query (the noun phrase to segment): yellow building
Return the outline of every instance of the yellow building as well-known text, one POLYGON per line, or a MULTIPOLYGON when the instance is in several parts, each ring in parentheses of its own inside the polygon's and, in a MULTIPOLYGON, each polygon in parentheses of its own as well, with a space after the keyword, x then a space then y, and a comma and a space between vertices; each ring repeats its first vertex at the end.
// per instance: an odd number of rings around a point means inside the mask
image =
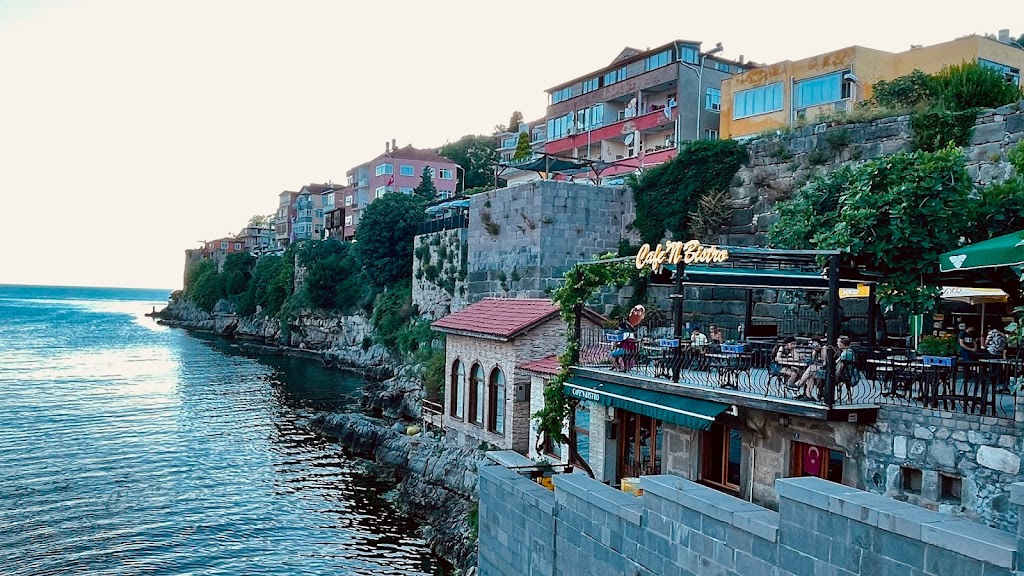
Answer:
POLYGON ((1005 41, 974 35, 926 47, 914 47, 906 52, 894 53, 854 46, 796 61, 784 61, 747 71, 724 79, 722 84, 721 137, 741 137, 814 119, 821 113, 852 110, 857 102, 870 98, 873 84, 880 80, 890 80, 918 69, 928 73, 936 73, 945 66, 975 60, 1002 70, 1009 80, 1020 86, 1020 71, 1024 64, 1024 50, 1008 39, 1008 32, 1002 31, 999 36, 1005 41))

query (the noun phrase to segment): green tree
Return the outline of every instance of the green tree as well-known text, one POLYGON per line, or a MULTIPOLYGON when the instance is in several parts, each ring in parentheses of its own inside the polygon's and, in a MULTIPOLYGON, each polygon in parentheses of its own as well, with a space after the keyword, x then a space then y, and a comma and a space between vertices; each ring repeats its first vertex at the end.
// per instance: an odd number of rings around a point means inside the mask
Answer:
POLYGON ((519 125, 523 120, 523 116, 522 112, 517 110, 512 113, 510 119, 509 123, 505 131, 510 132, 517 132, 519 125))
POLYGON ((529 159, 532 154, 530 143, 530 135, 526 132, 520 132, 515 152, 513 158, 517 160, 529 159))
POLYGON ((270 221, 270 216, 264 215, 253 215, 249 220, 247 226, 250 227, 265 228, 269 227, 270 221))
POLYGON ((355 235, 358 260, 372 285, 381 288, 412 277, 413 245, 418 226, 425 218, 425 202, 418 195, 389 194, 372 203, 363 210, 355 235))
POLYGON ((313 305, 320 308, 347 312, 355 309, 363 298, 365 290, 365 282, 353 244, 340 242, 331 237, 322 242, 311 243, 304 253, 300 251, 300 263, 308 269, 305 284, 305 288, 313 305))
POLYGON ((886 280, 878 286, 881 301, 912 312, 925 312, 933 306, 937 295, 937 288, 921 285, 922 276, 937 272, 939 255, 957 244, 970 222, 972 182, 965 168, 965 159, 960 149, 948 148, 934 153, 917 151, 869 161, 855 168, 845 166, 804 186, 793 199, 779 206, 779 221, 769 230, 769 240, 775 246, 794 249, 838 249, 847 251, 853 264, 881 273, 886 280))
POLYGON ((200 308, 211 313, 219 300, 225 297, 225 275, 218 273, 216 263, 212 260, 203 260, 192 267, 189 272, 186 293, 193 302, 200 308))
POLYGON ((944 109, 952 111, 965 111, 977 108, 994 108, 1018 101, 1023 97, 1020 87, 1007 82, 1003 74, 999 71, 975 61, 954 65, 947 65, 934 77, 938 87, 938 102, 944 109))
POLYGON ((868 106, 892 109, 911 108, 934 100, 938 92, 938 84, 933 76, 925 73, 920 70, 916 69, 909 74, 889 80, 881 80, 872 85, 872 97, 863 103, 868 106))
POLYGON ((437 197, 437 189, 433 181, 432 169, 425 166, 423 169, 421 176, 421 182, 414 188, 413 193, 428 202, 434 201, 437 197))
POLYGON ((465 135, 455 142, 447 144, 440 149, 440 154, 462 167, 461 178, 465 180, 464 184, 461 179, 456 181, 456 190, 460 190, 488 186, 494 183, 493 164, 496 158, 496 145, 494 136, 474 135, 465 135))
POLYGON ((695 207, 701 199, 712 192, 726 190, 739 168, 747 160, 747 153, 741 144, 733 140, 701 140, 688 143, 674 159, 629 178, 629 183, 634 195, 636 216, 633 226, 640 235, 643 243, 654 244, 660 241, 668 230, 677 239, 684 239, 692 233, 691 221, 695 207))

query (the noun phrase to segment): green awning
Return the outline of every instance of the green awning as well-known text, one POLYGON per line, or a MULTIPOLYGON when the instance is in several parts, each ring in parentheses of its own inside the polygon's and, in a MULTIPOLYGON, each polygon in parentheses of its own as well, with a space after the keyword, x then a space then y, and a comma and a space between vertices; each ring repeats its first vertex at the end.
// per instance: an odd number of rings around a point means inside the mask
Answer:
POLYGON ((940 255, 940 272, 946 272, 1004 266, 1016 266, 1024 264, 1024 231, 1020 231, 973 244, 940 255))
POLYGON ((730 407, 726 404, 685 397, 652 390, 638 388, 607 382, 603 382, 579 376, 572 376, 564 385, 564 390, 567 395, 584 400, 596 402, 606 406, 612 406, 696 430, 708 430, 717 416, 730 407))

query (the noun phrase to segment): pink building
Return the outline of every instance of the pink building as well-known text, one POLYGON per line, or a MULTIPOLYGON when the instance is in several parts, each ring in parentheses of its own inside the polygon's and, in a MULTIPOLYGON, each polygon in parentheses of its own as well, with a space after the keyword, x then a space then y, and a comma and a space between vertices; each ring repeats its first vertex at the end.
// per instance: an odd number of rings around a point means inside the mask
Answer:
POLYGON ((348 184, 335 199, 335 205, 345 209, 344 240, 353 240, 362 209, 385 194, 395 192, 411 194, 413 190, 421 181, 424 168, 429 169, 433 175, 433 182, 438 191, 439 198, 449 198, 455 196, 456 169, 460 168, 452 161, 439 155, 434 150, 422 150, 409 146, 398 148, 393 141, 386 144, 385 153, 347 171, 348 184))

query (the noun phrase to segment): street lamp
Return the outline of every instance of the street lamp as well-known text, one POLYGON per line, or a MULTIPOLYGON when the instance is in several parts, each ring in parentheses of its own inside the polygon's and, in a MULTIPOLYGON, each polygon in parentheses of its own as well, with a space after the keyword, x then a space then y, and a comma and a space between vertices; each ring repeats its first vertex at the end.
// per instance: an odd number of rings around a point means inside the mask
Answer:
MULTIPOLYGON (((697 74, 698 80, 698 87, 697 91, 698 101, 698 105, 696 115, 696 140, 700 140, 700 122, 701 110, 704 106, 702 90, 702 76, 705 60, 708 55, 719 53, 723 51, 723 46, 721 42, 717 42, 715 47, 701 55, 699 68, 696 67, 679 59, 678 63, 692 70, 697 74)), ((678 151, 680 148, 681 124, 681 108, 677 115, 676 146, 678 151)))

